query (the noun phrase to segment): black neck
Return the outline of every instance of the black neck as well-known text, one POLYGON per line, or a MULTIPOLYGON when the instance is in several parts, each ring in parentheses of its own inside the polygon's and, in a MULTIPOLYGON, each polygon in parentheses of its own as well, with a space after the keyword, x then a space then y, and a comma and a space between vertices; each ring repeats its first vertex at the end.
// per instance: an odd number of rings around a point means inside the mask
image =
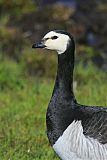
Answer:
POLYGON ((48 137, 51 144, 51 145, 55 144, 55 143, 57 140, 63 133, 67 127, 71 124, 74 119, 74 113, 72 107, 76 106, 74 104, 76 101, 73 92, 73 78, 74 60, 74 46, 69 45, 68 49, 63 53, 59 55, 58 56, 58 68, 57 73, 54 90, 53 91, 52 98, 49 104, 46 119, 47 119, 47 123, 48 137))
POLYGON ((55 85, 54 89, 53 94, 57 91, 61 92, 59 93, 64 95, 65 94, 72 95, 70 96, 74 97, 73 92, 73 77, 74 61, 74 46, 70 45, 69 45, 68 49, 63 53, 58 55, 58 67, 57 74, 56 78, 55 85))

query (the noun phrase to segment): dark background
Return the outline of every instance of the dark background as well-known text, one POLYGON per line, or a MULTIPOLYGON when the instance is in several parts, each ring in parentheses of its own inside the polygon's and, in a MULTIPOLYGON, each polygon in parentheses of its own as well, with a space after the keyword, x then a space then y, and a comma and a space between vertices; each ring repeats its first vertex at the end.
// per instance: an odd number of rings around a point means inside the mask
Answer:
MULTIPOLYGON (((30 53, 35 52, 31 48, 33 42, 37 41, 47 32, 54 29, 62 29, 66 30, 72 34, 73 34, 76 42, 76 56, 77 56, 76 60, 77 62, 81 61, 85 67, 90 61, 104 71, 107 71, 107 0, 92 0, 94 1, 87 0, 83 1, 83 0, 28 0, 15 0, 17 1, 11 0, 1 0, 0 3, 0 60, 2 61, 5 59, 11 59, 17 62, 22 64, 25 72, 32 75, 42 75, 46 73, 49 67, 54 68, 54 61, 51 56, 47 56, 45 64, 41 63, 44 61, 45 55, 36 55, 30 53)), ((52 72, 51 74, 48 76, 52 76, 52 72)))

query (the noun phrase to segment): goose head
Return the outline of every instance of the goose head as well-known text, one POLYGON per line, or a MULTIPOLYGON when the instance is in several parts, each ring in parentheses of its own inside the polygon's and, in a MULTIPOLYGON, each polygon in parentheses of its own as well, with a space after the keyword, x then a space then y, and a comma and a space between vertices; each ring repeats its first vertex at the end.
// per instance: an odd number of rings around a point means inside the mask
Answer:
POLYGON ((51 31, 46 34, 39 43, 36 43, 32 45, 32 48, 45 48, 50 50, 54 50, 57 51, 58 54, 61 54, 65 52, 68 48, 70 46, 72 47, 74 44, 73 38, 71 34, 67 33, 66 31, 60 30, 53 30, 55 31, 51 31))

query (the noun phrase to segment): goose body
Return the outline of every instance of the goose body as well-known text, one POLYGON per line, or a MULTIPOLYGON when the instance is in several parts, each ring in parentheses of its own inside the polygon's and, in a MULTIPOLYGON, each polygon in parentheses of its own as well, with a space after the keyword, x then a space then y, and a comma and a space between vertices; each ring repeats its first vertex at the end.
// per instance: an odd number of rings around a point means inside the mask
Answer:
POLYGON ((46 34, 40 43, 33 45, 33 48, 46 48, 52 50, 56 50, 58 53, 58 66, 56 79, 54 88, 50 102, 48 106, 46 117, 47 131, 48 138, 51 145, 59 157, 63 160, 107 160, 107 107, 87 106, 78 104, 75 98, 73 91, 73 76, 74 62, 74 58, 75 44, 72 35, 64 31, 56 30, 50 32, 46 34))

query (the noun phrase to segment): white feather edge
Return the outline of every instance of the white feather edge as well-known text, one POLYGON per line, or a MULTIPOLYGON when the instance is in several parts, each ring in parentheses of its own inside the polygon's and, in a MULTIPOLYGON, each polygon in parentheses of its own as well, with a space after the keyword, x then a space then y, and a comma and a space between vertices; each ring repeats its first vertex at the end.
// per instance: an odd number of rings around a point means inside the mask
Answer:
POLYGON ((83 133, 83 128, 81 122, 82 121, 73 121, 64 132, 63 134, 56 142, 53 146, 53 148, 55 151, 59 156, 62 160, 107 160, 107 144, 105 145, 104 145, 100 143, 95 139, 88 137, 86 137, 83 133))

